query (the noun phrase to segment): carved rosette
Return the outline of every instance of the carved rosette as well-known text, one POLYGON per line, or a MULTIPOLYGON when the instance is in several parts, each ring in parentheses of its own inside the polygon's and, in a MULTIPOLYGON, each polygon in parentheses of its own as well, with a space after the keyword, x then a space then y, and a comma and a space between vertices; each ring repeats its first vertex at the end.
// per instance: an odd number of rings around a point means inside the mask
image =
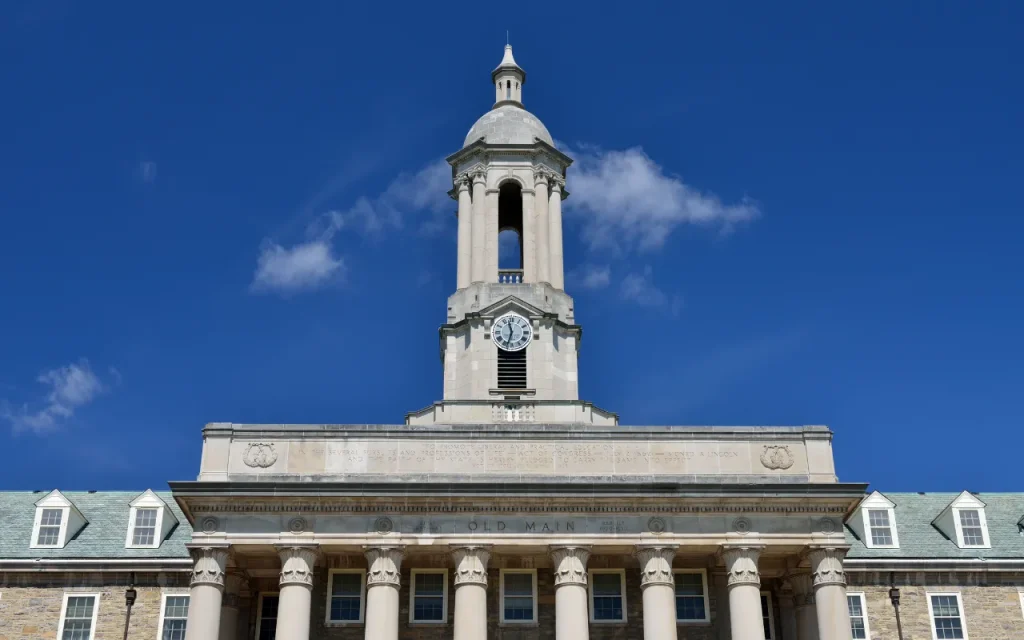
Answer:
POLYGON ((830 585, 846 586, 846 579, 843 564, 847 549, 834 547, 813 547, 808 554, 812 570, 814 588, 830 585))
POLYGON ((730 588, 742 585, 760 586, 760 577, 758 567, 758 561, 763 547, 757 546, 736 546, 723 549, 723 557, 725 561, 728 578, 727 583, 730 588))
POLYGON ((642 589, 655 585, 674 586, 674 578, 672 570, 672 562, 676 548, 672 546, 645 546, 636 548, 635 554, 640 563, 642 579, 641 584, 642 589))
POLYGON ((199 546, 189 548, 194 564, 191 579, 191 586, 202 585, 211 585, 223 589, 225 582, 225 574, 228 551, 226 546, 199 546))
POLYGON ((313 578, 313 572, 317 554, 317 548, 313 546, 294 546, 293 545, 277 547, 282 566, 279 583, 281 587, 292 585, 299 585, 312 586, 313 578))
POLYGON ((587 585, 587 564, 590 554, 589 548, 569 546, 554 548, 550 551, 554 566, 555 588, 565 585, 587 585))
POLYGON ((795 607, 814 606, 815 602, 814 597, 812 576, 809 574, 796 574, 789 577, 788 581, 792 588, 795 607))
POLYGON ((382 585, 392 586, 396 588, 400 587, 400 578, 401 564, 403 557, 403 549, 396 547, 372 547, 364 550, 368 565, 367 580, 367 587, 382 585))
POLYGON ((488 549, 483 547, 461 547, 452 550, 452 557, 455 567, 454 583, 456 587, 465 584, 487 585, 487 565, 490 558, 490 553, 488 549))

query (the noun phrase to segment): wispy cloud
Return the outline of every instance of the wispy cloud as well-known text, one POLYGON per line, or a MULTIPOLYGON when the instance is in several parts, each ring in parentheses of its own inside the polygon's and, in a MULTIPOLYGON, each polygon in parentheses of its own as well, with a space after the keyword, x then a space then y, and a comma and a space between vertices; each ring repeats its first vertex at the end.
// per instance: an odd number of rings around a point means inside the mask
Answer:
POLYGON ((344 260, 334 254, 332 242, 335 235, 344 225, 344 216, 336 212, 329 212, 313 223, 307 231, 308 240, 288 248, 269 240, 265 241, 261 249, 250 290, 256 293, 274 293, 287 295, 314 290, 343 278, 345 271, 344 260))
POLYGON ((605 288, 611 283, 611 269, 609 265, 603 265, 585 264, 567 273, 567 279, 570 286, 593 290, 605 288))
POLYGON ((673 315, 678 315, 682 308, 682 296, 667 293, 653 283, 653 270, 647 266, 642 273, 631 273, 626 275, 620 283, 619 292, 622 299, 642 306, 656 308, 665 307, 669 309, 673 315))
POLYGON ((137 179, 146 184, 152 184, 157 179, 157 164, 153 161, 141 161, 137 166, 135 172, 137 179))
POLYGON ((446 195, 452 184, 451 168, 443 159, 429 163, 414 173, 401 173, 376 197, 360 197, 346 213, 346 217, 358 223, 368 232, 376 232, 388 227, 403 228, 411 216, 426 213, 431 215, 420 221, 419 228, 428 231, 437 231, 444 226, 443 214, 450 214, 455 208, 453 201, 446 195))
POLYGON ((45 397, 45 406, 33 413, 27 404, 15 411, 6 406, 2 411, 2 416, 11 423, 15 431, 31 430, 37 433, 45 433, 54 429, 63 421, 72 417, 77 409, 90 403, 108 388, 92 370, 87 360, 84 360, 41 373, 37 379, 38 383, 48 386, 50 390, 45 397))
POLYGON ((583 228, 584 239, 591 249, 648 250, 660 248, 672 232, 681 225, 692 224, 716 228, 723 233, 728 233, 737 225, 757 218, 761 213, 759 206, 752 200, 745 198, 734 204, 725 204, 715 194, 702 192, 668 173, 639 147, 623 150, 603 150, 589 145, 567 150, 576 160, 568 178, 572 196, 566 201, 567 213, 586 213, 587 221, 583 228))

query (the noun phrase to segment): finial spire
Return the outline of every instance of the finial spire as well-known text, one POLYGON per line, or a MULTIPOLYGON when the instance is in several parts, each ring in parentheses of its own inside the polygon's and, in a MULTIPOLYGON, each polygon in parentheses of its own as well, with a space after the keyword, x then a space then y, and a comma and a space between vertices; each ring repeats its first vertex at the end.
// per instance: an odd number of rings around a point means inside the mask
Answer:
POLYGON ((496 105, 510 102, 521 107, 522 98, 521 85, 525 83, 526 77, 525 71, 517 64, 514 58, 511 44, 506 44, 504 49, 503 58, 498 66, 492 73, 492 80, 495 84, 496 90, 496 105))

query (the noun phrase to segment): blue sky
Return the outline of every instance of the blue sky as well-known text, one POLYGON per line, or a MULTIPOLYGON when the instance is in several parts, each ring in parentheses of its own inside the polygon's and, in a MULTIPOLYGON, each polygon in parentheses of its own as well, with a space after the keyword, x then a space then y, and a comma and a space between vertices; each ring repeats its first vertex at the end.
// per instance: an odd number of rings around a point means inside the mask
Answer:
POLYGON ((52 0, 15 0, 0 7, 0 117, 0 444, 3 488, 141 489, 195 476, 206 421, 393 423, 442 395, 436 331, 455 280, 455 221, 441 158, 459 149, 467 129, 492 103, 489 73, 500 60, 506 28, 528 78, 523 100, 578 161, 569 174, 565 237, 566 266, 584 336, 580 355, 581 395, 632 424, 829 424, 840 477, 886 490, 1019 490, 1024 374, 1024 266, 1021 211, 1024 7, 1018 3, 894 3, 852 8, 829 3, 550 4, 518 13, 484 2, 455 13, 422 2, 402 7, 372 3, 92 3, 52 0))

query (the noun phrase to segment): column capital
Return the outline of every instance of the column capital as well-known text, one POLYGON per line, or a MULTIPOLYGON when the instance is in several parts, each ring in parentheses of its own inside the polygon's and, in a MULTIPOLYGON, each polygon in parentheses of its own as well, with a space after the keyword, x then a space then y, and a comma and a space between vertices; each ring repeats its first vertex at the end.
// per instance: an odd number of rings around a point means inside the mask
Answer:
POLYGON ((728 575, 727 583, 729 588, 741 585, 747 585, 760 586, 760 577, 758 569, 759 556, 765 547, 761 545, 731 545, 722 547, 722 555, 725 562, 728 575))
POLYGON ((279 583, 282 587, 293 584, 311 586, 314 568, 318 551, 318 545, 276 545, 282 566, 280 573, 279 583))
POLYGON ((562 546, 549 548, 554 566, 555 587, 572 584, 587 586, 587 564, 590 554, 590 547, 578 546, 562 546))
POLYGON ((468 191, 470 188, 471 180, 469 174, 466 172, 462 172, 455 176, 454 185, 457 191, 468 191))
POLYGON ((645 589, 649 586, 656 585, 674 586, 674 577, 672 569, 672 563, 677 547, 673 545, 645 545, 636 547, 634 552, 640 564, 642 578, 641 589, 645 589))
POLYGON ((487 170, 481 166, 477 166, 467 172, 470 178, 474 184, 480 183, 481 184, 486 184, 487 170))
POLYGON ((554 176, 550 171, 542 168, 538 168, 534 170, 534 181, 535 185, 542 185, 546 186, 549 184, 549 180, 554 176))
POLYGON ((548 178, 552 195, 553 194, 560 193, 565 184, 564 178, 556 173, 551 173, 548 178))
POLYGON ((828 585, 846 585, 846 580, 843 562, 849 548, 840 546, 811 546, 808 551, 807 556, 810 562, 813 580, 814 589, 828 585))
POLYGON ((224 589, 226 566, 230 548, 225 544, 220 545, 196 544, 197 545, 186 545, 194 562, 190 585, 194 586, 203 584, 210 585, 224 589))
POLYGON ((466 546, 452 549, 451 553, 455 568, 454 583, 456 587, 467 584, 487 585, 487 567, 490 556, 489 547, 481 546, 466 546))
POLYGON ((400 584, 401 563, 404 556, 404 548, 393 546, 380 546, 376 547, 364 547, 364 554, 367 560, 368 569, 367 574, 367 586, 372 587, 382 585, 391 586, 398 588, 400 584))

